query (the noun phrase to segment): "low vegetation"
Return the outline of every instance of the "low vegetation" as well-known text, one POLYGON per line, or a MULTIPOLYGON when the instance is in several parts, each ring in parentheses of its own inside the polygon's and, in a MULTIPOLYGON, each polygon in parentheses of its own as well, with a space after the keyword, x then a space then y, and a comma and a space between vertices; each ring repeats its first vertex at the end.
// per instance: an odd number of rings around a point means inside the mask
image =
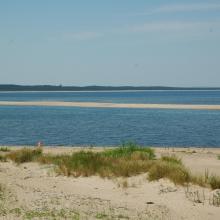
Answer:
POLYGON ((212 189, 220 189, 220 177, 215 176, 211 176, 209 179, 209 183, 212 189))
POLYGON ((102 177, 127 177, 148 172, 148 178, 151 182, 162 178, 166 178, 179 185, 186 185, 190 183, 196 184, 202 186, 210 187, 213 189, 220 189, 220 178, 215 176, 209 176, 207 171, 204 176, 194 176, 189 171, 182 163, 181 159, 174 156, 164 156, 159 159, 155 158, 154 150, 149 148, 143 148, 133 143, 129 143, 114 149, 111 149, 100 152, 90 151, 82 151, 76 152, 71 155, 58 155, 42 154, 42 148, 30 149, 26 148, 19 150, 9 152, 6 156, 7 158, 12 160, 18 164, 33 161, 45 164, 52 164, 56 165, 56 171, 60 174, 68 176, 75 176, 73 177, 98 175, 102 177))
POLYGON ((54 156, 50 155, 46 155, 37 159, 39 162, 48 164, 52 163, 57 165, 57 171, 62 174, 69 176, 76 176, 74 177, 83 176, 99 175, 102 177, 110 177, 114 176, 118 177, 120 176, 127 177, 139 174, 147 171, 151 165, 152 162, 155 157, 153 150, 146 148, 142 148, 136 145, 132 144, 128 144, 115 149, 107 150, 102 152, 82 151, 74 153, 70 156, 66 155, 54 156))
POLYGON ((6 162, 7 161, 7 157, 3 155, 0 154, 0 162, 6 162))
POLYGON ((4 190, 3 186, 0 184, 0 198, 1 200, 4 190))
POLYGON ((157 162, 152 165, 152 166, 149 170, 149 180, 158 180, 162 178, 166 178, 171 180, 172 181, 176 184, 184 185, 190 181, 190 175, 188 170, 181 164, 176 163, 176 162, 163 161, 158 160, 157 162))
POLYGON ((27 162, 35 161, 38 157, 42 156, 42 149, 40 148, 33 149, 23 148, 23 149, 12 151, 8 154, 7 153, 7 158, 8 158, 17 163, 18 164, 22 163, 27 162))
POLYGON ((5 147, 0 147, 0 152, 9 152, 11 150, 9 148, 5 147))

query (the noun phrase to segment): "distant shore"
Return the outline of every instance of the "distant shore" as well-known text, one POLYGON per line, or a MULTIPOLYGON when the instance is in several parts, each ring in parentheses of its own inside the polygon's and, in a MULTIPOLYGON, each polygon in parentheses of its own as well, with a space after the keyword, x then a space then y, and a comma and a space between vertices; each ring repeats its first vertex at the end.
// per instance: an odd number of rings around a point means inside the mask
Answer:
POLYGON ((0 106, 39 106, 60 107, 79 107, 100 108, 123 108, 144 109, 179 109, 200 110, 220 110, 220 105, 205 105, 185 104, 144 104, 134 103, 109 103, 89 102, 74 102, 54 101, 0 101, 0 106))
POLYGON ((25 85, 5 84, 0 84, 0 91, 15 91, 13 92, 22 91, 117 91, 115 90, 121 91, 136 90, 141 91, 162 90, 192 90, 190 91, 197 90, 210 90, 214 91, 216 90, 220 90, 220 87, 187 87, 167 86, 98 86, 94 85, 90 86, 69 86, 57 85, 59 86, 53 85, 25 85))

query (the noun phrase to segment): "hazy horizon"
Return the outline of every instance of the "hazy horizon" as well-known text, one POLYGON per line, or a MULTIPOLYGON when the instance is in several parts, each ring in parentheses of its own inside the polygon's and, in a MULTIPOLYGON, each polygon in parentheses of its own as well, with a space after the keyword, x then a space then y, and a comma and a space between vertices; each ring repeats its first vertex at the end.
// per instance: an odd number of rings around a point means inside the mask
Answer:
POLYGON ((220 80, 220 2, 215 0, 205 1, 187 0, 181 3, 176 0, 140 1, 127 0, 106 2, 99 0, 90 1, 50 0, 46 1, 40 0, 35 2, 26 0, 6 1, 0 3, 0 84, 37 85, 88 86, 94 85, 101 86, 161 86, 184 87, 218 87, 220 80))

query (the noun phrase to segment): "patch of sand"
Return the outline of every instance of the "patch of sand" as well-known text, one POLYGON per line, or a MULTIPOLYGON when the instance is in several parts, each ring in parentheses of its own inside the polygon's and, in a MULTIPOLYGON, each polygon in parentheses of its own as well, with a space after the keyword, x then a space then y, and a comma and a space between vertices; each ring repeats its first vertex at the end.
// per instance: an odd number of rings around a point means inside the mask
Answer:
MULTIPOLYGON (((72 210, 80 214, 80 219, 96 219, 99 215, 106 219, 124 219, 121 217, 132 219, 171 219, 176 220, 181 219, 198 220, 218 220, 220 215, 220 207, 216 207, 210 204, 211 190, 195 186, 191 186, 187 189, 183 187, 177 186, 166 180, 162 180, 155 182, 147 182, 147 174, 143 174, 125 179, 120 178, 114 179, 104 179, 95 176, 91 177, 80 177, 78 178, 59 176, 54 172, 54 166, 40 165, 36 163, 26 163, 18 166, 11 162, 0 163, 0 184, 4 184, 11 195, 7 198, 11 201, 8 208, 10 209, 19 207, 23 210, 60 210, 64 209, 66 212, 72 210), (127 181, 128 187, 124 188, 119 186, 123 181, 127 181), (198 194, 200 202, 194 197, 198 194)), ((208 169, 213 173, 219 174, 220 166, 220 160, 216 160, 220 150, 218 149, 174 148, 156 148, 156 153, 158 157, 165 154, 175 154, 183 159, 184 164, 195 172, 204 172, 204 169, 208 169)), ((44 148, 44 152, 56 154, 70 153, 81 148, 60 148, 44 148)), ((4 217, 0 217, 0 219, 14 219, 14 214, 8 214, 8 218, 4 217)), ((103 150, 103 148, 93 148, 93 150, 103 150)), ((17 220, 22 217, 16 217, 17 220)))
POLYGON ((119 103, 109 103, 89 102, 73 102, 53 101, 0 101, 0 106, 49 106, 60 107, 58 106, 67 107, 80 107, 101 108, 125 108, 146 109, 182 109, 201 110, 220 110, 220 105, 203 105, 183 104, 147 104, 119 103))

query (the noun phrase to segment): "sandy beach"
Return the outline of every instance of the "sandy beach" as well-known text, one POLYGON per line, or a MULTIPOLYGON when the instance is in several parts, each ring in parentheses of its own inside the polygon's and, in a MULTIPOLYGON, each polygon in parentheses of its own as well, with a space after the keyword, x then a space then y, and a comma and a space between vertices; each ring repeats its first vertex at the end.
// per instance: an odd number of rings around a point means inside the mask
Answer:
MULTIPOLYGON (((127 178, 101 178, 97 176, 76 178, 59 175, 54 171, 54 166, 50 165, 41 165, 31 162, 18 165, 10 161, 8 162, 0 162, 0 184, 5 187, 5 198, 4 203, 0 202, 1 210, 10 210, 0 214, 0 219, 33 219, 53 219, 50 215, 52 211, 58 216, 56 219, 164 219, 212 220, 219 219, 220 213, 220 208, 212 204, 212 200, 213 194, 217 192, 210 189, 192 185, 185 187, 175 185, 165 178, 154 182, 147 181, 147 173, 127 178)), ((210 174, 220 175, 220 161, 217 157, 220 153, 220 149, 206 148, 155 148, 155 153, 158 158, 164 155, 177 155, 190 170, 196 174, 203 174, 207 169, 210 174)), ((44 153, 50 153, 55 155, 64 154, 68 154, 84 149, 78 147, 74 148, 68 147, 44 147, 44 153)), ((86 150, 101 151, 106 148, 83 148, 86 150)), ((13 150, 19 147, 11 147, 13 150)))
POLYGON ((127 104, 121 103, 109 103, 89 102, 76 102, 46 101, 0 101, 0 106, 43 106, 60 107, 58 106, 65 107, 79 107, 100 108, 126 108, 147 109, 180 109, 201 110, 220 110, 220 105, 205 105, 185 104, 141 104, 125 103, 127 104))

